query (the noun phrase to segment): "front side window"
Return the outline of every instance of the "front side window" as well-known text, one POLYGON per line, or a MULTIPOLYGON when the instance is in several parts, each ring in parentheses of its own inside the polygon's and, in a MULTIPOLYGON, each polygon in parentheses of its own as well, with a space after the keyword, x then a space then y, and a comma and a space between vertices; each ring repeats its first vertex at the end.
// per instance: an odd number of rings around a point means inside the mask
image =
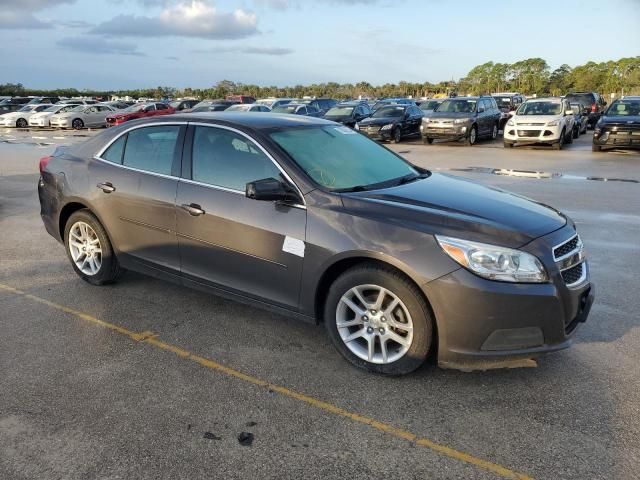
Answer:
POLYGON ((244 192, 247 183, 267 178, 279 178, 281 172, 272 161, 252 141, 241 135, 225 129, 210 127, 195 127, 192 151, 192 180, 207 184, 244 192))
POLYGON ((179 126, 155 126, 136 129, 129 132, 122 163, 126 166, 146 171, 167 175, 171 175, 177 144, 180 128, 179 126))
POLYGON ((358 188, 364 189, 368 186, 391 181, 408 176, 418 175, 415 169, 402 159, 374 141, 343 126, 325 126, 321 127, 297 128, 279 130, 269 135, 317 184, 331 190, 342 190, 358 188))
POLYGON ((157 103, 156 106, 157 110, 164 110, 168 109, 167 105, 161 103, 157 103))

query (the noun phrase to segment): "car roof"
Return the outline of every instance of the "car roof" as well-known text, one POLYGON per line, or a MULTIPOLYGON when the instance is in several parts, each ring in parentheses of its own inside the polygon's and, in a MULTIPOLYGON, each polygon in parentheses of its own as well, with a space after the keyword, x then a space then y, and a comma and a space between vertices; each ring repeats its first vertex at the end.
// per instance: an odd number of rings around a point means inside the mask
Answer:
MULTIPOLYGON (((198 113, 175 114, 171 116, 171 120, 210 123, 219 123, 231 126, 244 127, 257 130, 277 128, 311 126, 316 126, 335 125, 335 123, 321 118, 273 113, 266 113, 256 114, 252 113, 242 114, 227 112, 196 112, 198 113)), ((156 121, 167 122, 167 118, 158 117, 145 120, 148 122, 152 122, 156 121)))
POLYGON ((553 102, 560 103, 563 99, 564 98, 556 97, 539 97, 541 98, 536 98, 528 99, 526 103, 530 103, 542 101, 549 102, 553 102))

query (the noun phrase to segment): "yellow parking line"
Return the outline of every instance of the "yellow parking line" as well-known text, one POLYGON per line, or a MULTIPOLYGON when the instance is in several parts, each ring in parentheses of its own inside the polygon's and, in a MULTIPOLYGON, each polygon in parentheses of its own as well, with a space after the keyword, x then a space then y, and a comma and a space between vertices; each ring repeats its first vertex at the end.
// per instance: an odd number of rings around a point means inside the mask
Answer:
POLYGON ((534 480, 530 476, 512 470, 503 466, 418 436, 410 432, 356 413, 350 412, 332 404, 269 382, 259 378, 225 366, 215 361, 190 352, 177 346, 166 343, 158 339, 157 335, 150 331, 134 332, 120 326, 104 321, 85 313, 50 301, 0 283, 0 289, 45 305, 72 315, 84 321, 97 325, 128 337, 137 342, 142 342, 172 353, 180 357, 194 362, 206 368, 217 371, 255 385, 267 388, 288 397, 305 403, 316 408, 359 423, 364 424, 397 438, 409 441, 433 451, 465 463, 473 465, 494 473, 504 478, 522 480, 534 480))

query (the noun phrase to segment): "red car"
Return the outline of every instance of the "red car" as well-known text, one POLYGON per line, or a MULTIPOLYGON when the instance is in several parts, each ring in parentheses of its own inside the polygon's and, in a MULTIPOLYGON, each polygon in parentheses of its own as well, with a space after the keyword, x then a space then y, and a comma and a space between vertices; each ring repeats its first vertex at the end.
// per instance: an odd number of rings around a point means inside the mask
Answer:
POLYGON ((140 118, 171 114, 175 113, 175 109, 169 105, 159 102, 150 102, 148 103, 141 103, 135 104, 121 111, 111 114, 106 117, 107 127, 119 125, 127 121, 140 118))

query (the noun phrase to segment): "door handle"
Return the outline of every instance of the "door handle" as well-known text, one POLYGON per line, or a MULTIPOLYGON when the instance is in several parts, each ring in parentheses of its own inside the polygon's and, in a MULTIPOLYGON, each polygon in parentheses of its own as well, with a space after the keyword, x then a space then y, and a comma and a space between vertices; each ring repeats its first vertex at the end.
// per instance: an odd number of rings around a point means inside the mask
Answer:
POLYGON ((104 193, 111 193, 117 189, 109 182, 103 182, 105 183, 101 183, 97 184, 97 188, 101 189, 104 193))
POLYGON ((190 204, 183 204, 180 206, 190 214, 190 215, 195 216, 199 216, 204 214, 205 212, 201 207, 201 206, 197 204, 192 203, 190 204))

